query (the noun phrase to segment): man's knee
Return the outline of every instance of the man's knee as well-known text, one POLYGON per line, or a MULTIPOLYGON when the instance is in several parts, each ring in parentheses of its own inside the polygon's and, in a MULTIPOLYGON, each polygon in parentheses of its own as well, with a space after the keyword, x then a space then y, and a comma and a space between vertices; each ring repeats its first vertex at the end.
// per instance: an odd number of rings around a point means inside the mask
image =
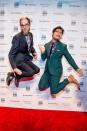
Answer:
POLYGON ((35 73, 36 72, 32 71, 28 73, 31 78, 35 73))
POLYGON ((39 86, 39 90, 42 91, 46 90, 48 88, 50 87, 44 87, 46 86, 43 87, 39 86))
POLYGON ((45 89, 49 88, 48 84, 44 83, 45 82, 41 80, 38 85, 39 90, 42 91, 47 90, 45 89))
POLYGON ((36 73, 36 74, 40 72, 40 68, 38 67, 37 66, 36 73))

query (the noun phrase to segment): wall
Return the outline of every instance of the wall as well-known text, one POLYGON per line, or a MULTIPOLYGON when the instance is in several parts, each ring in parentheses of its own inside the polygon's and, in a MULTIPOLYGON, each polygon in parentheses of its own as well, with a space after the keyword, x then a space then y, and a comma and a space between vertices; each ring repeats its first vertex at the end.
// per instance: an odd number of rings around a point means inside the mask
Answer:
POLYGON ((44 109, 61 110, 87 111, 87 4, 86 0, 43 0, 45 1, 37 0, 0 0, 0 105, 3 106, 8 106, 26 108, 44 109), (49 41, 51 40, 51 32, 53 28, 57 26, 57 25, 61 25, 65 30, 65 33, 62 40, 68 47, 68 49, 78 65, 80 67, 84 69, 84 76, 80 78, 78 76, 71 66, 70 66, 67 62, 64 57, 63 60, 63 68, 64 66, 62 79, 66 77, 70 74, 73 74, 77 79, 80 83, 81 87, 81 91, 77 91, 75 85, 69 85, 64 92, 59 95, 56 99, 52 99, 50 95, 50 90, 48 89, 47 91, 41 92, 38 91, 38 83, 42 73, 43 73, 44 66, 45 62, 41 61, 40 55, 40 52, 38 48, 38 44, 44 44, 49 41), (34 39, 34 45, 37 51, 38 55, 38 60, 33 62, 35 62, 41 69, 41 70, 40 74, 33 80, 28 82, 21 82, 19 88, 15 88, 14 81, 8 89, 5 81, 8 71, 11 71, 11 69, 8 58, 8 53, 10 49, 11 45, 12 37, 17 33, 20 31, 19 22, 19 20, 21 16, 28 16, 31 20, 31 32, 33 33, 34 39))

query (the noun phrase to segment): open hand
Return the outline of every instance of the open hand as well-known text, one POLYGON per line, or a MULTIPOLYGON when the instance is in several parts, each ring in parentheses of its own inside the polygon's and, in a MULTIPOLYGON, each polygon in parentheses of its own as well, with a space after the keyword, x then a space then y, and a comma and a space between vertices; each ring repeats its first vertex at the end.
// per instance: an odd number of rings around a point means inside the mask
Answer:
POLYGON ((79 69, 81 68, 77 69, 77 72, 80 77, 83 76, 83 69, 79 69))
POLYGON ((38 45, 41 52, 42 53, 46 52, 45 51, 45 47, 41 45, 38 45))
POLYGON ((36 61, 37 58, 37 53, 33 53, 33 56, 36 61))
POLYGON ((16 74, 21 75, 22 73, 22 71, 20 69, 16 68, 15 67, 14 71, 16 74))

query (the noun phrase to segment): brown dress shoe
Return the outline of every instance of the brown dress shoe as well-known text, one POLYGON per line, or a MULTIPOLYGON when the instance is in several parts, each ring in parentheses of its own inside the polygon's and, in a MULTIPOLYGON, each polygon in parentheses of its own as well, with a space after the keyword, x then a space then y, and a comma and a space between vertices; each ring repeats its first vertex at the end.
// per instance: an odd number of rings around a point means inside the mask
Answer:
POLYGON ((80 90, 80 85, 76 79, 75 79, 73 75, 69 75, 71 76, 68 76, 68 79, 70 83, 73 83, 77 85, 78 90, 80 90))
POLYGON ((55 94, 51 94, 52 98, 56 98, 57 95, 55 94))
POLYGON ((55 94, 51 94, 52 98, 55 98, 62 94, 64 91, 64 89, 62 89, 62 90, 55 94))

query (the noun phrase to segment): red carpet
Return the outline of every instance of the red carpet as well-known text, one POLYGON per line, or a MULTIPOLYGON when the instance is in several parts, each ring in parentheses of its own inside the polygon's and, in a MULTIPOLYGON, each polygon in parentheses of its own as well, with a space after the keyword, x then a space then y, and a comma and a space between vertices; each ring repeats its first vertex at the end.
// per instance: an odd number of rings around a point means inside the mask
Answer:
POLYGON ((87 113, 74 112, 58 111, 46 111, 38 110, 24 109, 8 108, 6 108, 0 107, 0 131, 87 131, 87 113))

